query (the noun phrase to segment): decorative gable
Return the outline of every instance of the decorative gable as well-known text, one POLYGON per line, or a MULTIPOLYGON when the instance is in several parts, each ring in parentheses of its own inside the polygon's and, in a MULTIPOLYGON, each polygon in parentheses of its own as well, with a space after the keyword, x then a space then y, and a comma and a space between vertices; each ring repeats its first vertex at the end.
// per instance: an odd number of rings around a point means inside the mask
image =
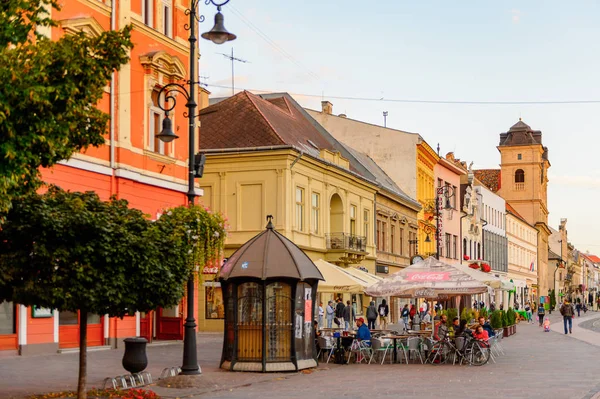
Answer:
POLYGON ((91 17, 87 17, 83 18, 77 18, 67 19, 59 21, 62 27, 66 34, 75 34, 79 32, 83 32, 87 35, 93 37, 97 37, 101 35, 105 30, 95 18, 91 17))
POLYGON ((178 57, 170 55, 164 51, 156 51, 158 52, 153 52, 140 56, 140 61, 146 70, 146 73, 159 73, 169 77, 173 80, 181 80, 186 76, 187 72, 183 63, 178 57))

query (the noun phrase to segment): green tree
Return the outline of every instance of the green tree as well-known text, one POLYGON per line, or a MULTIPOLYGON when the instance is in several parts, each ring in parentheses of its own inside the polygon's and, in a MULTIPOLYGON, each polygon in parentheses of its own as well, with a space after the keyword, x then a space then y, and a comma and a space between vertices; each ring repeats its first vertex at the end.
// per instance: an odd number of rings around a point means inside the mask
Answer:
POLYGON ((102 98, 105 87, 113 72, 129 61, 128 52, 132 47, 129 27, 121 31, 104 32, 99 37, 89 37, 84 34, 66 35, 55 41, 49 39, 37 33, 36 28, 57 26, 56 22, 50 19, 46 10, 50 8, 59 9, 58 0, 1 0, 0 6, 0 100, 0 216, 9 209, 12 199, 38 189, 41 183, 39 168, 51 166, 62 160, 68 159, 73 153, 87 148, 104 144, 108 116, 94 106, 102 98))
POLYGON ((86 366, 86 337, 87 317, 89 313, 121 317, 136 311, 144 311, 176 305, 184 294, 184 284, 194 269, 220 256, 225 235, 223 219, 199 207, 181 207, 170 210, 156 222, 149 221, 141 211, 129 208, 126 200, 101 201, 94 192, 78 193, 67 192, 51 186, 45 194, 32 193, 15 199, 0 233, 0 302, 6 300, 29 306, 35 305, 65 311, 80 312, 80 345, 78 398, 85 398, 86 366))

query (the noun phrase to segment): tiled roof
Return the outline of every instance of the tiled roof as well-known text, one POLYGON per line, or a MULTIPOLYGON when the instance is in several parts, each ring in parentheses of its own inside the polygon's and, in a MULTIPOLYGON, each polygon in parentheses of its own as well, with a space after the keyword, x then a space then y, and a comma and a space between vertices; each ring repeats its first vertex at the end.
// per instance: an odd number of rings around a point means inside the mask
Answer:
POLYGON ((474 174, 476 179, 478 180, 493 192, 497 192, 501 186, 500 179, 501 169, 481 169, 479 170, 474 170, 474 174))
POLYGON ((600 257, 599 257, 595 255, 588 255, 590 254, 586 255, 592 262, 596 263, 600 263, 600 257))
MULTIPOLYGON (((537 144, 542 145, 542 132, 538 130, 534 130, 520 119, 519 121, 510 128, 508 132, 500 133, 500 139, 499 146, 505 146, 526 145, 537 144)), ((548 160, 548 151, 547 147, 543 147, 544 151, 543 156, 542 156, 544 160, 548 160)))
POLYGON ((548 259, 551 260, 561 260, 561 259, 560 255, 557 254, 551 250, 549 250, 548 253, 548 259))
POLYGON ((200 112, 200 119, 202 124, 200 140, 200 147, 210 149, 261 147, 279 145, 291 145, 304 152, 315 156, 319 156, 319 150, 309 143, 313 143, 319 148, 323 148, 334 151, 336 150, 304 116, 299 110, 290 103, 290 99, 286 97, 281 97, 269 101, 251 93, 244 91, 204 109, 200 112))

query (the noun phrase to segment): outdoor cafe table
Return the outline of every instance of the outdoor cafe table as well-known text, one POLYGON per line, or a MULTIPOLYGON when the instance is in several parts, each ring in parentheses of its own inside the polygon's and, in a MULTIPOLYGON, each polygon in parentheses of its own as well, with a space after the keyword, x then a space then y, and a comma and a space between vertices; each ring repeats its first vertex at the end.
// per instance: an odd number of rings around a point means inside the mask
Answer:
POLYGON ((385 335, 380 338, 392 339, 394 344, 393 358, 393 362, 397 364, 397 339, 404 339, 416 337, 425 337, 431 335, 431 331, 410 331, 406 334, 396 335, 385 335))

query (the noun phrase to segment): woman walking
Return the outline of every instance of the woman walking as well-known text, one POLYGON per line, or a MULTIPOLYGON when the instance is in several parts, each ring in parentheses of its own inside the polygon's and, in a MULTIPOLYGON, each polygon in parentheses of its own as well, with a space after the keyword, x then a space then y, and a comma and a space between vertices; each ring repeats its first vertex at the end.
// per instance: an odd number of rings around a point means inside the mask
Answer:
POLYGON ((545 309, 542 303, 541 302, 538 306, 537 315, 538 313, 539 322, 539 326, 542 327, 544 321, 545 313, 545 309))

